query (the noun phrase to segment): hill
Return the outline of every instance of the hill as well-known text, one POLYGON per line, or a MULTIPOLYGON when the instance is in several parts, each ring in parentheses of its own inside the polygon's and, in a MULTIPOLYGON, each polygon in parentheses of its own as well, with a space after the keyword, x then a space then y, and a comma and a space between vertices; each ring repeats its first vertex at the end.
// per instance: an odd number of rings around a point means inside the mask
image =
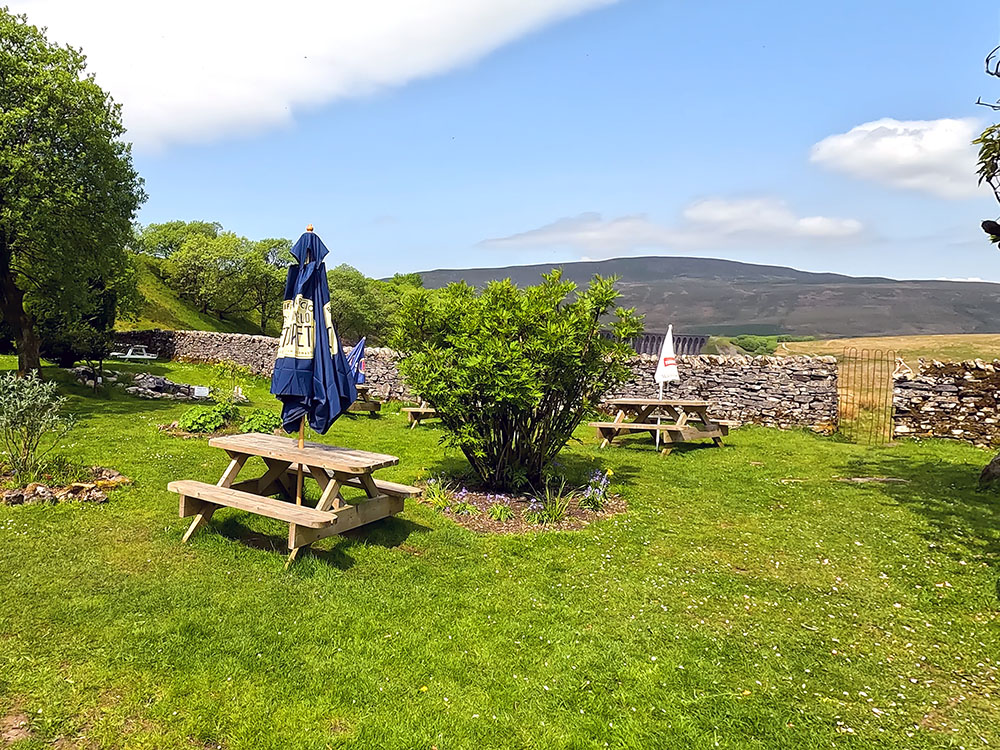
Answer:
POLYGON ((566 278, 582 284, 595 274, 619 276, 624 306, 633 306, 646 315, 647 330, 662 330, 670 322, 685 333, 735 334, 741 333, 814 335, 821 338, 847 336, 888 336, 915 334, 1000 333, 1000 283, 906 280, 807 272, 779 266, 760 265, 715 259, 679 257, 642 257, 568 263, 469 269, 440 269, 420 273, 426 287, 436 288, 461 279, 477 287, 495 279, 511 278, 518 286, 537 283, 541 274, 561 265, 566 278))
MULTIPOLYGON (((115 324, 118 330, 145 330, 149 329, 192 330, 260 334, 259 326, 245 319, 237 318, 224 320, 214 316, 202 313, 189 303, 179 298, 159 277, 156 272, 154 259, 137 256, 138 286, 143 303, 137 320, 120 320, 115 324)), ((276 331, 268 331, 272 336, 276 331)))

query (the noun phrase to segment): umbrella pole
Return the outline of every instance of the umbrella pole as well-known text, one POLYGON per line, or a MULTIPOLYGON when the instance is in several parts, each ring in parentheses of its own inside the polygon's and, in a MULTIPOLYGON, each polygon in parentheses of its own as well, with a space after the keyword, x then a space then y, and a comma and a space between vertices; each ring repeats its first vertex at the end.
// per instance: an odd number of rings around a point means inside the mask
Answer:
MULTIPOLYGON (((659 450, 660 438, 660 431, 661 430, 657 429, 656 434, 656 449, 659 450)), ((663 385, 662 381, 659 385, 659 398, 662 402, 663 396, 663 385)), ((657 415, 657 427, 659 428, 661 421, 661 417, 657 415)), ((661 410, 658 408, 658 412, 661 410)))
MULTIPOLYGON (((302 505, 303 477, 303 466, 301 456, 298 463, 296 489, 296 505, 302 505)), ((300 420, 298 436, 298 447, 301 452, 304 448, 304 433, 305 415, 300 420)))

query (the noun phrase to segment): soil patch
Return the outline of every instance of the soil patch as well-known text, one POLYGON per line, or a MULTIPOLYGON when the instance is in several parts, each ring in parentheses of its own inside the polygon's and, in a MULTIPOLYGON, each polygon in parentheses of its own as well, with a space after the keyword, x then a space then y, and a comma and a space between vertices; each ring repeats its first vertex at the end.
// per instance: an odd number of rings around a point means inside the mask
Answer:
POLYGON ((455 495, 454 501, 446 508, 439 511, 460 525, 478 533, 511 534, 544 531, 562 531, 580 529, 595 521, 624 512, 628 507, 620 496, 611 496, 604 503, 601 511, 580 507, 578 496, 571 497, 564 519, 558 522, 532 523, 525 519, 525 515, 531 508, 534 498, 529 496, 512 496, 466 490, 455 495), (489 514, 489 508, 498 504, 507 506, 511 512, 510 517, 503 521, 493 519, 489 514), (473 509, 471 513, 455 512, 453 508, 457 503, 468 503, 473 509))
POLYGON ((29 717, 25 714, 19 711, 15 711, 4 716, 0 717, 0 745, 6 746, 22 740, 30 739, 33 736, 29 726, 29 717))

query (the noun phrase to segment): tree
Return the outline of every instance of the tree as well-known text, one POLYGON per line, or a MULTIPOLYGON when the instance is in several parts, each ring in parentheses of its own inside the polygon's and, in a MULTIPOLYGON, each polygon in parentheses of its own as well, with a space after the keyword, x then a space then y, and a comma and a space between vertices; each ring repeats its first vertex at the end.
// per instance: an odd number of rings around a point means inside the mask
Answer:
POLYGON ((464 283, 453 284, 438 292, 417 290, 405 296, 393 344, 406 355, 399 367, 409 387, 433 406, 447 431, 447 440, 461 449, 486 487, 510 490, 542 486, 544 470, 560 451, 589 410, 595 408, 608 391, 630 378, 629 360, 635 354, 625 341, 641 332, 641 321, 632 310, 616 309, 617 321, 604 322, 619 296, 612 279, 593 278, 588 288, 576 294, 576 285, 562 280, 559 269, 545 275, 541 285, 519 289, 509 280, 490 283, 480 294, 464 283))
POLYGON ((199 236, 211 239, 218 237, 222 230, 222 226, 218 222, 196 221, 187 222, 181 221, 172 221, 163 223, 154 223, 141 228, 136 232, 135 245, 136 251, 158 258, 168 258, 182 246, 186 240, 193 236, 199 236))
POLYGON ((125 247, 131 238, 134 214, 145 197, 141 180, 132 166, 130 145, 123 142, 120 109, 86 72, 85 58, 80 50, 48 43, 43 32, 20 17, 0 7, 0 90, 4 99, 0 111, 0 313, 13 332, 18 353, 19 372, 40 369, 40 342, 29 306, 31 299, 47 299, 69 308, 87 297, 87 279, 127 260, 125 247))
POLYGON ((277 319, 281 308, 288 263, 284 259, 290 255, 291 243, 288 239, 267 239, 253 243, 246 267, 246 283, 249 306, 259 317, 260 330, 262 334, 266 333, 268 321, 277 319))
POLYGON ((331 298, 331 313, 338 332, 345 341, 355 342, 366 336, 371 345, 383 344, 390 338, 403 299, 408 292, 423 287, 419 274, 396 274, 389 282, 370 278, 351 266, 343 264, 328 271, 328 282, 331 298))
POLYGON ((214 238, 196 234, 188 237, 179 249, 170 256, 166 263, 169 283, 182 297, 196 304, 203 313, 211 311, 221 317, 245 312, 250 309, 248 268, 251 263, 252 248, 250 241, 231 232, 225 232, 214 238))

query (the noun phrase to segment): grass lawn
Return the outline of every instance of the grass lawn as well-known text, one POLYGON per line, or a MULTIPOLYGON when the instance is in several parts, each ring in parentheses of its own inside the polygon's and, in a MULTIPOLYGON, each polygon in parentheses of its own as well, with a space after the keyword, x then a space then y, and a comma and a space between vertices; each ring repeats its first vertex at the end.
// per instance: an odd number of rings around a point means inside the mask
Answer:
MULTIPOLYGON (((575 532, 478 537, 425 506, 408 501, 403 515, 341 538, 327 539, 285 572, 285 525, 224 508, 184 547, 176 497, 164 488, 172 478, 218 479, 227 458, 201 440, 182 440, 157 432, 186 408, 169 403, 90 395, 81 387, 66 385, 84 419, 67 450, 82 461, 116 468, 135 480, 102 505, 0 507, 0 716, 29 716, 32 735, 16 748, 224 748, 228 750, 340 748, 869 748, 992 747, 1000 743, 998 589, 1000 512, 997 498, 973 490, 987 453, 962 444, 935 440, 872 450, 805 433, 749 428, 735 431, 725 448, 679 450, 661 459, 644 437, 602 452, 587 429, 561 457, 564 472, 578 481, 597 466, 610 468, 630 511, 575 532), (836 478, 884 475, 906 483, 851 483, 836 478)), ((400 465, 377 475, 402 482, 466 466, 459 453, 441 448, 436 426, 408 430, 400 413, 376 419, 342 418, 325 439, 344 445, 399 455, 400 465)), ((184 382, 207 384, 208 368, 172 363, 151 368, 184 382)), ((262 383, 248 392, 257 405, 275 406, 262 383)))

